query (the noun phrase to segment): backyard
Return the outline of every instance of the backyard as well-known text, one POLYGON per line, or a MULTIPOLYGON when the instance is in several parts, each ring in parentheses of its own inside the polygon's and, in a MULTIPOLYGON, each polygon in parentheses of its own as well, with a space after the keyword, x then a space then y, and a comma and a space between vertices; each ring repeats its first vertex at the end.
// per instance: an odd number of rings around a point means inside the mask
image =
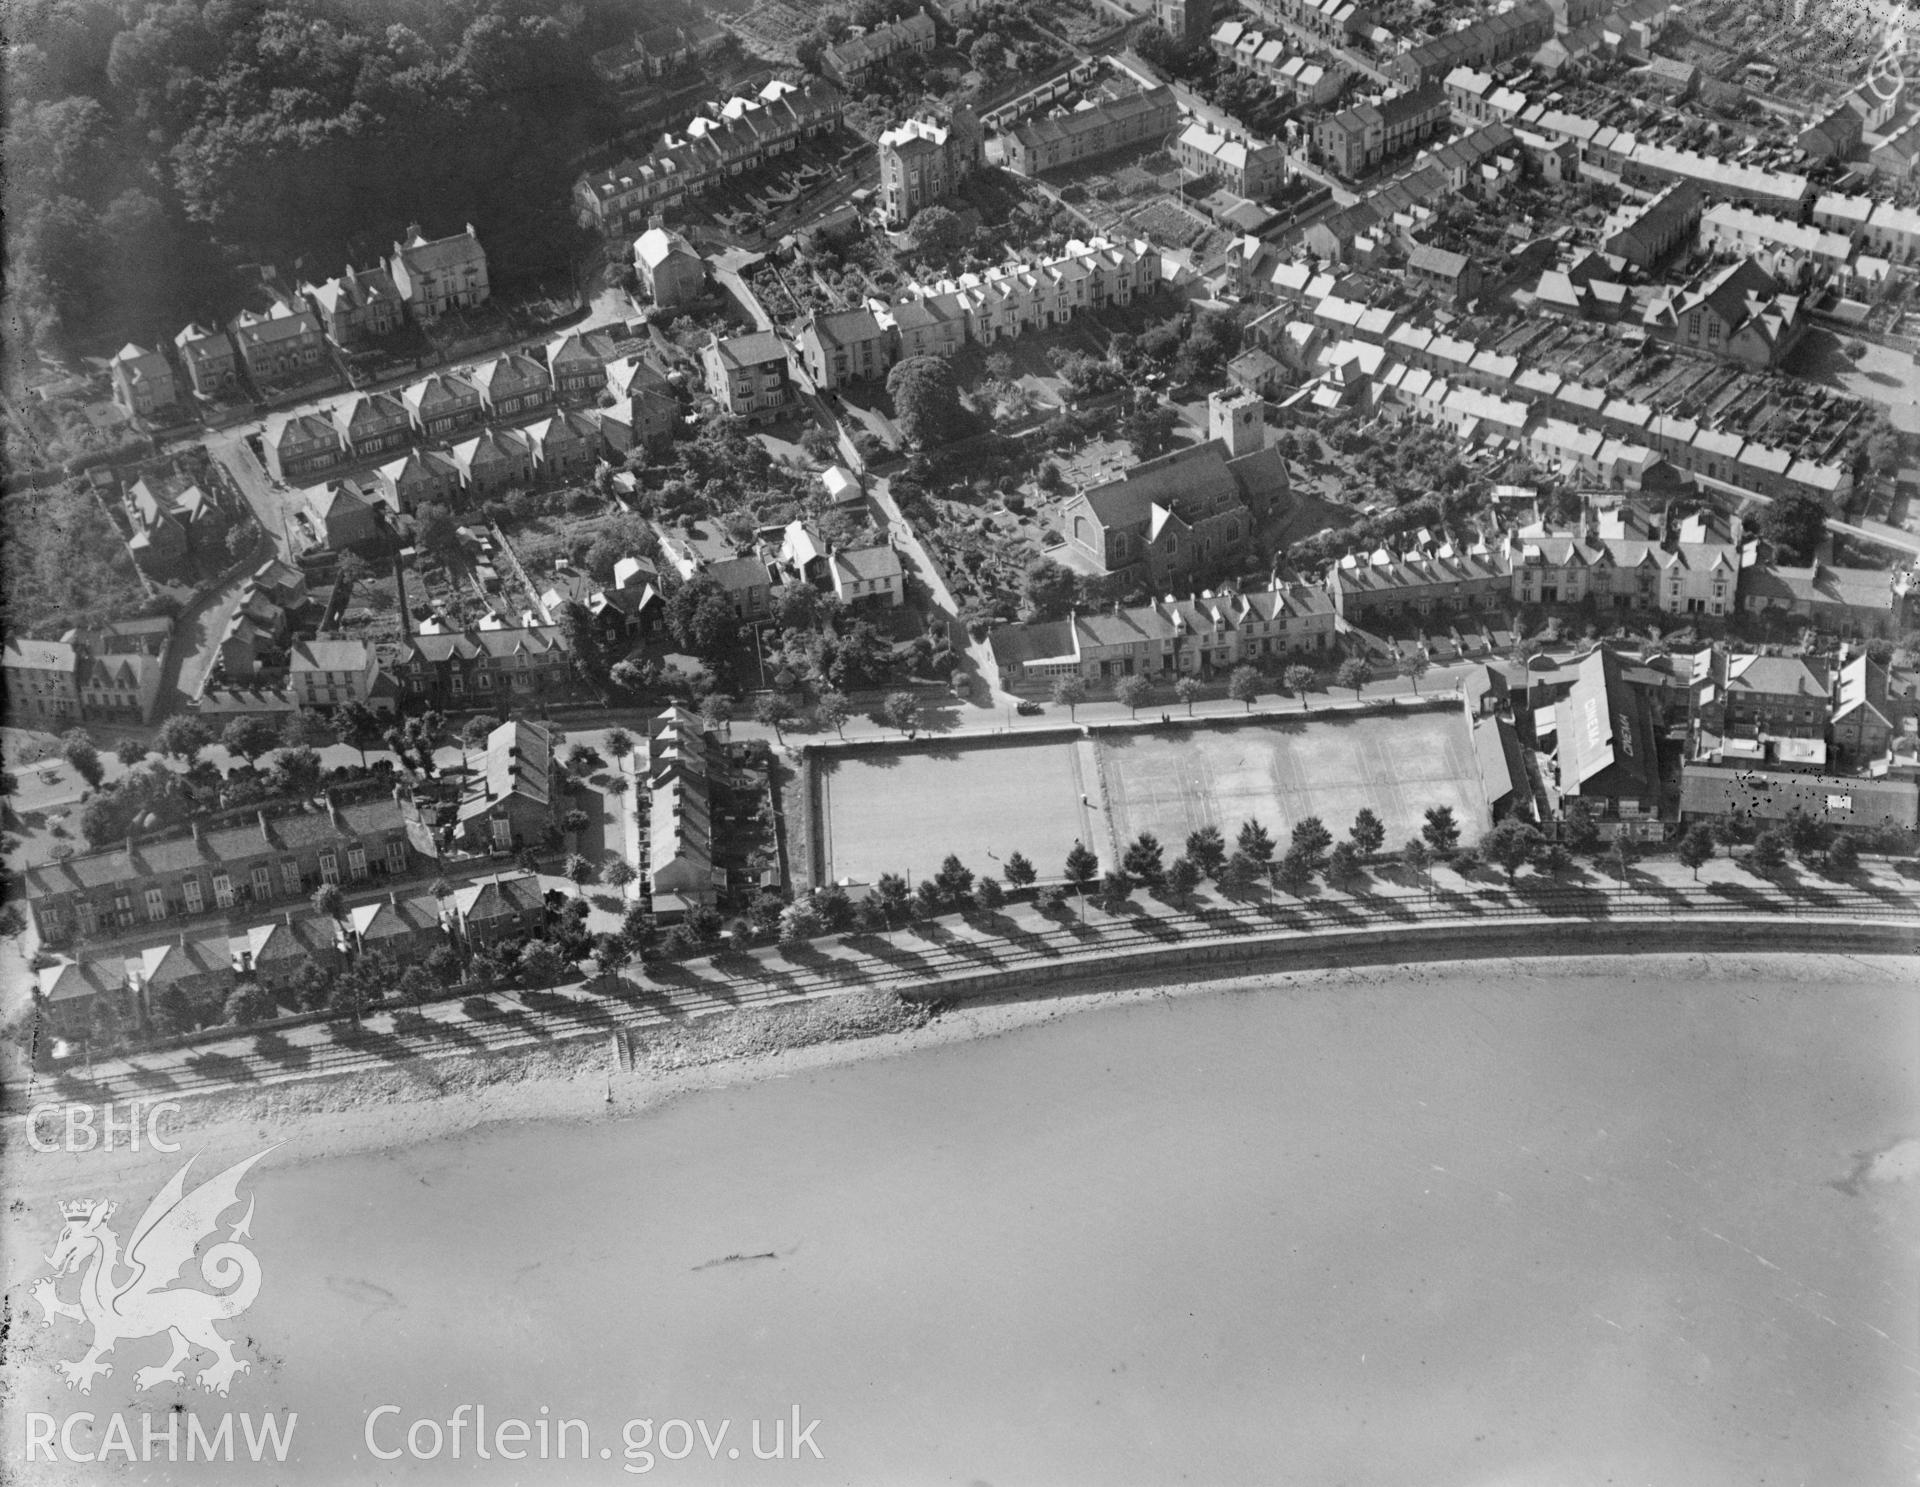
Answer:
POLYGON ((43 490, 25 489, 5 497, 7 540, 0 562, 5 598, 3 613, 7 635, 56 637, 66 629, 131 617, 147 602, 147 595, 120 532, 83 482, 75 481, 43 490))

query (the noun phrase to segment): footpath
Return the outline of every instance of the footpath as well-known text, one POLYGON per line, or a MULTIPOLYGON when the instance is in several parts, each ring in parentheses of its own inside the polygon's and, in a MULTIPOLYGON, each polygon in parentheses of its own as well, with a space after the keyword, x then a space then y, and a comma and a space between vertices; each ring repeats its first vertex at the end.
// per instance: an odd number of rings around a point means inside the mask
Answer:
POLYGON ((405 1067, 421 1060, 514 1052, 585 1038, 603 1038, 622 1067, 648 1035, 698 1018, 797 1004, 858 989, 925 1001, 1056 994, 1088 980, 1194 974, 1203 965, 1274 974, 1334 965, 1413 963, 1504 955, 1767 948, 1920 952, 1920 882, 1875 862, 1840 881, 1798 866, 1765 880, 1722 858, 1708 864, 1697 881, 1675 862, 1657 859, 1635 866, 1624 883, 1592 868, 1547 878, 1525 870, 1512 885, 1485 871, 1467 879, 1444 867, 1423 877, 1386 865, 1339 889, 1317 885, 1298 897, 1264 887, 1230 898, 1212 886, 1179 903, 1139 890, 1119 905, 1069 901, 1064 919, 1024 902, 989 912, 953 913, 881 935, 850 933, 797 946, 727 949, 681 961, 655 960, 551 990, 487 990, 428 1005, 396 1027, 393 1011, 370 1014, 360 1024, 318 1022, 64 1069, 9 1094, 16 1112, 46 1100, 155 1100, 405 1067))

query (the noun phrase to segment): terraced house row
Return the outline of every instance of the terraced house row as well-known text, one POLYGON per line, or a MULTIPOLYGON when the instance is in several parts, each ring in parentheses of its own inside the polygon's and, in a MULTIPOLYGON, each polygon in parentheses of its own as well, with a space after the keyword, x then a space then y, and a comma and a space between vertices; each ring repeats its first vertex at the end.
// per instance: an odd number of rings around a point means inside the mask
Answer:
POLYGON ((580 177, 572 195, 580 224, 615 238, 632 234, 653 213, 796 148, 803 139, 832 133, 841 126, 843 97, 832 85, 816 81, 800 87, 776 78, 750 97, 736 96, 705 108, 679 134, 667 133, 650 153, 580 177))
POLYGON ((1249 292, 1270 294, 1292 308, 1257 321, 1254 329, 1274 345, 1290 344, 1289 329, 1324 333, 1315 362, 1322 376, 1292 397, 1315 407, 1367 402, 1392 418, 1410 416, 1450 428, 1467 444, 1500 439, 1525 448, 1537 459, 1561 465, 1579 478, 1633 489, 1653 482, 1660 465, 1770 497, 1799 491, 1840 503, 1854 488, 1853 469, 1821 452, 1779 448, 1608 393, 1435 328, 1397 310, 1363 304, 1333 293, 1332 275, 1313 275, 1304 265, 1283 263, 1268 271, 1262 284, 1257 270, 1249 292))
POLYGON ((345 394, 317 411, 270 419, 262 436, 264 459, 275 479, 306 484, 344 467, 403 454, 417 444, 449 444, 461 485, 468 485, 472 460, 494 458, 478 444, 521 448, 540 474, 553 479, 575 479, 605 444, 615 454, 669 437, 679 409, 671 387, 660 372, 643 359, 618 356, 610 339, 592 332, 562 335, 537 354, 513 350, 469 370, 433 373, 395 391, 345 394), (485 425, 526 425, 517 434, 485 425), (604 397, 612 400, 612 407, 584 407, 604 397))
POLYGON ((1538 523, 1451 536, 1422 530, 1404 544, 1344 556, 1331 566, 1324 582, 1337 610, 1346 621, 1540 604, 1578 603, 1590 598, 1607 610, 1727 616, 1735 609, 1740 572, 1755 556, 1738 521, 1700 513, 1679 520, 1624 505, 1596 509, 1589 506, 1573 526, 1557 531, 1538 523))
MULTIPOLYGON (((1456 121, 1464 123, 1504 123, 1532 138, 1565 144, 1573 150, 1568 175, 1579 176, 1588 167, 1640 190, 1658 191, 1677 183, 1690 184, 1706 202, 1723 201, 1796 214, 1814 193, 1811 179, 1806 173, 1772 169, 1639 138, 1635 133, 1554 107, 1551 99, 1532 99, 1466 61, 1436 75, 1441 80, 1456 121)), ((1641 6, 1657 5, 1659 0, 1641 0, 1641 6)))
POLYGON ((1065 620, 996 626, 989 639, 996 667, 1005 687, 1072 676, 1092 682, 1134 676, 1208 675, 1250 661, 1292 653, 1323 654, 1335 645, 1336 613, 1333 600, 1322 586, 1274 581, 1269 588, 1244 593, 1227 591, 1074 615, 1065 620))
POLYGON ((251 983, 286 1003, 296 993, 311 967, 334 972, 360 955, 377 955, 398 966, 420 964, 443 945, 480 952, 508 937, 537 934, 546 921, 546 905, 536 880, 525 874, 502 874, 461 886, 444 902, 423 891, 394 891, 370 902, 351 906, 340 922, 287 908, 277 917, 229 933, 181 931, 161 942, 101 952, 78 946, 76 956, 61 956, 38 973, 38 993, 56 1031, 82 1037, 93 1026, 103 1003, 119 1013, 131 1007, 150 1020, 161 1014, 164 1001, 177 993, 193 1009, 215 1013, 238 984, 251 983))
POLYGON ((1155 244, 1144 238, 1120 245, 1098 236, 1088 241, 1070 240, 1061 255, 1031 263, 1015 261, 986 271, 910 286, 907 293, 886 307, 884 316, 898 331, 901 357, 953 351, 968 339, 986 345, 1029 328, 1068 324, 1081 311, 1131 303, 1136 296, 1153 292, 1161 285, 1163 264, 1155 244))
POLYGON ((58 948, 76 937, 94 939, 149 925, 302 898, 322 884, 352 885, 415 878, 435 869, 438 852, 403 787, 390 793, 344 800, 339 796, 276 814, 263 810, 217 824, 195 824, 188 832, 130 840, 122 847, 86 853, 24 870, 22 895, 41 942, 58 948))

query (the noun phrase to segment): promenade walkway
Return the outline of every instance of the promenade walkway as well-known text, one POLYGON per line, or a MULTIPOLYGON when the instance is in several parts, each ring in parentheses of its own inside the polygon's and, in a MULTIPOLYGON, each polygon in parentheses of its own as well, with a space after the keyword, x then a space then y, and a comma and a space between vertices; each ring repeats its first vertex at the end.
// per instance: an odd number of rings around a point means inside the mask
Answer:
POLYGON ((1397 866, 1379 866, 1343 890, 1317 885, 1298 898, 1262 887, 1232 898, 1209 886, 1181 905, 1139 891, 1121 905, 1075 904, 1064 921, 1025 903, 988 914, 950 915, 880 935, 848 934, 797 947, 725 951, 680 962, 658 961, 548 991, 489 991, 428 1006, 423 1027, 398 1033, 390 1011, 369 1015, 361 1027, 314 1022, 285 1030, 264 1043, 249 1034, 202 1045, 111 1060, 39 1078, 14 1108, 46 1100, 146 1100, 273 1086, 317 1077, 405 1068, 430 1059, 531 1049, 588 1036, 643 1042, 648 1031, 723 1012, 792 1004, 861 988, 932 1000, 977 995, 1043 995, 1092 976, 1157 974, 1187 980, 1209 964, 1267 973, 1346 963, 1407 963, 1488 955, 1780 944, 1786 935, 1870 949, 1920 947, 1920 883, 1878 863, 1840 882, 1797 867, 1767 881, 1724 859, 1709 863, 1696 883, 1678 863, 1656 859, 1633 868, 1625 884, 1588 867, 1551 879, 1525 870, 1511 886, 1489 871, 1467 879, 1444 867, 1422 879, 1397 866))

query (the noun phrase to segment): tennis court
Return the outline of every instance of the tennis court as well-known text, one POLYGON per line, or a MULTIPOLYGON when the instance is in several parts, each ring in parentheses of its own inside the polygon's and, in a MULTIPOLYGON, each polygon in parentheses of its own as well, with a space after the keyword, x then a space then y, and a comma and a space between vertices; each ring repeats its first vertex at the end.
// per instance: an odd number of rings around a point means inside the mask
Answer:
POLYGON ((821 764, 818 812, 825 877, 831 881, 873 882, 883 871, 929 877, 948 853, 955 854, 978 875, 1004 877, 1004 861, 1014 850, 1026 854, 1044 878, 1058 876, 1074 840, 1083 840, 1107 860, 1106 832, 1098 810, 1081 799, 1097 802, 1097 772, 1091 742, 1064 740, 986 748, 908 747, 892 751, 825 757, 821 764))
POLYGON ((1339 838, 1362 807, 1371 808, 1384 824, 1388 847, 1397 847, 1418 831, 1429 806, 1450 806, 1466 840, 1474 840, 1489 825, 1489 811, 1466 724, 1458 712, 1427 712, 1408 715, 1294 723, 1277 720, 1227 730, 1212 729, 1180 734, 1104 734, 1099 745, 1114 839, 1122 844, 1146 830, 1155 833, 1173 856, 1191 830, 1212 823, 1230 839, 1248 817, 1262 822, 1283 848, 1295 821, 1316 814, 1339 838))

